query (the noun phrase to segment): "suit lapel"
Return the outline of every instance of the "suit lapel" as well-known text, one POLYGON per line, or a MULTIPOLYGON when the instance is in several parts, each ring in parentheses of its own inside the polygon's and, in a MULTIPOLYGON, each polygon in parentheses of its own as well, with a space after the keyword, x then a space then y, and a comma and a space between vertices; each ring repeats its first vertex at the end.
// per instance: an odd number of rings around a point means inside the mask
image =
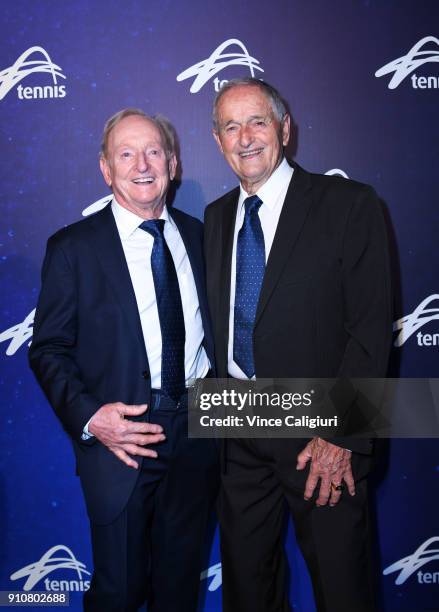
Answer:
POLYGON ((308 173, 295 163, 294 172, 285 199, 267 264, 258 304, 255 323, 256 326, 266 306, 284 268, 295 246, 312 204, 311 191, 311 181, 308 173))
POLYGON ((133 335, 138 341, 145 358, 145 363, 148 363, 138 308, 124 252, 110 204, 91 218, 92 237, 95 253, 121 307, 126 316, 127 323, 133 335))
POLYGON ((219 285, 217 290, 218 300, 218 304, 217 315, 219 319, 221 346, 217 347, 218 357, 218 363, 227 363, 229 335, 230 299, 231 285, 231 273, 234 231, 240 190, 239 187, 231 192, 227 200, 221 208, 221 220, 217 227, 220 234, 220 251, 217 255, 220 259, 221 263, 219 285))
POLYGON ((221 251, 218 255, 221 259, 220 295, 219 311, 222 313, 227 313, 225 324, 228 337, 228 331, 230 304, 231 272, 232 261, 233 243, 237 209, 239 197, 239 187, 231 193, 229 198, 222 209, 222 216, 220 228, 221 234, 221 251))

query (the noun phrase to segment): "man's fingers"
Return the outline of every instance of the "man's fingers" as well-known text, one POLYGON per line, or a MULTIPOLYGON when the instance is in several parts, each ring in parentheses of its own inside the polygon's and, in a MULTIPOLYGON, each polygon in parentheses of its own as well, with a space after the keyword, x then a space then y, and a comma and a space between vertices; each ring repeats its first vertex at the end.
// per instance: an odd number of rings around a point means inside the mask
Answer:
POLYGON ((331 493, 331 480, 327 478, 322 478, 320 484, 319 495, 316 501, 316 506, 323 506, 327 504, 331 493))
POLYGON ((127 443, 126 444, 119 445, 118 449, 120 448, 131 455, 138 456, 157 458, 158 455, 156 451, 135 444, 127 443))
MULTIPOLYGON (((128 443, 132 443, 138 445, 155 444, 162 441, 167 438, 160 426, 155 426, 152 428, 158 432, 156 433, 139 434, 134 426, 133 429, 122 426, 110 431, 107 435, 108 445, 113 447, 118 446, 122 446, 128 443)), ((107 440, 103 440, 104 444, 107 440)))
POLYGON ((127 465, 137 469, 139 464, 131 457, 137 455, 145 457, 157 458, 157 453, 150 449, 146 449, 145 445, 157 443, 163 441, 166 437, 161 426, 153 423, 137 423, 123 417, 143 415, 147 408, 147 404, 137 405, 128 405, 121 402, 116 402, 111 404, 106 404, 99 409, 89 424, 89 431, 98 438, 100 442, 106 446, 122 461, 127 465))
POLYGON ((316 506, 323 506, 330 502, 330 506, 336 505, 340 499, 343 490, 337 491, 336 487, 345 481, 350 494, 355 496, 355 485, 352 473, 351 464, 351 456, 348 451, 319 438, 314 438, 297 457, 298 462, 297 469, 303 469, 310 458, 311 460, 311 465, 305 488, 304 499, 309 500, 314 493, 318 482, 320 480, 319 494, 316 500, 316 506))
POLYGON ((143 414, 147 410, 148 406, 147 404, 137 405, 128 405, 123 403, 119 403, 117 407, 119 414, 123 415, 132 416, 137 416, 143 414))
POLYGON ((317 485, 319 478, 319 476, 311 472, 310 473, 307 479, 305 487, 304 498, 305 500, 309 500, 312 496, 317 485))
POLYGON ((330 497, 329 504, 332 507, 336 505, 339 501, 341 497, 342 493, 342 490, 336 490, 335 486, 338 484, 334 483, 335 487, 331 485, 331 493, 330 497))
POLYGON ((128 466, 133 468, 137 470, 139 466, 137 462, 130 457, 124 450, 118 447, 110 447, 110 450, 124 463, 128 466))
POLYGON ((129 421, 127 420, 124 424, 125 430, 127 434, 149 434, 147 433, 155 434, 163 433, 163 429, 160 425, 152 423, 137 422, 129 421))
POLYGON ((339 501, 342 495, 344 489, 347 488, 351 496, 355 496, 355 482, 350 467, 343 475, 343 479, 341 479, 338 476, 332 479, 331 488, 330 506, 332 507, 336 505, 339 501), (340 485, 342 488, 340 491, 335 488, 340 485), (343 484, 343 480, 347 484, 345 485, 343 484))
POLYGON ((158 455, 156 451, 132 444, 125 444, 127 445, 113 447, 109 447, 112 452, 120 459, 125 463, 131 467, 139 468, 138 464, 130 455, 154 458, 154 459, 158 457, 158 455))
POLYGON ((297 458, 297 462, 296 469, 299 470, 303 470, 305 467, 307 463, 311 458, 311 453, 307 445, 298 455, 297 458))
POLYGON ((124 437, 123 443, 132 443, 136 445, 142 446, 150 444, 154 444, 162 441, 166 439, 165 435, 161 433, 144 435, 140 434, 129 434, 124 437))
POLYGON ((347 486, 349 492, 351 496, 354 496, 356 491, 355 490, 355 483, 351 469, 347 470, 344 476, 344 480, 347 486))

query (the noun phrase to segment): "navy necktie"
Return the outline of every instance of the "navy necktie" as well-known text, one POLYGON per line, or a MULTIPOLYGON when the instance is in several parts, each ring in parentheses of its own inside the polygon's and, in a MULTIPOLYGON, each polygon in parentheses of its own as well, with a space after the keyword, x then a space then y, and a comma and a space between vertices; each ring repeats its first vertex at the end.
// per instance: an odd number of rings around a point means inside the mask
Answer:
POLYGON ((161 219, 155 219, 141 223, 139 227, 153 236, 154 240, 151 256, 151 265, 153 277, 162 338, 161 383, 161 390, 177 402, 185 389, 185 365, 184 361, 185 339, 185 332, 184 317, 178 280, 172 256, 163 234, 165 221, 161 219))
POLYGON ((245 215, 243 224, 238 234, 236 260, 236 285, 234 311, 234 330, 233 359, 249 379, 255 374, 253 350, 253 331, 257 306, 265 269, 265 246, 263 233, 258 212, 262 202, 258 196, 254 195, 245 199, 245 215))

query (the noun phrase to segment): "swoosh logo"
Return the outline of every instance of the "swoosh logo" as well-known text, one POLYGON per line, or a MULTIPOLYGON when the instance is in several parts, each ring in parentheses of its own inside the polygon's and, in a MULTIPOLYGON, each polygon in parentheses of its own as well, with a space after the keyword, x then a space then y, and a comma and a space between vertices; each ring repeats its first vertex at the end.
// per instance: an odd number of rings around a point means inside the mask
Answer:
POLYGON ((219 72, 229 66, 235 65, 248 67, 252 76, 255 76, 254 70, 258 70, 264 73, 264 70, 259 66, 260 62, 249 54, 244 44, 239 39, 229 39, 217 47, 209 57, 188 68, 179 74, 175 79, 180 82, 195 76, 195 78, 190 88, 190 93, 196 93, 214 76, 219 72), (242 51, 242 53, 223 53, 227 48, 232 46, 238 46, 242 51))
POLYGON ((439 537, 432 537, 424 542, 414 553, 395 562, 383 570, 383 575, 388 575, 394 572, 401 571, 395 580, 395 585, 402 585, 406 580, 422 566, 434 560, 439 560, 439 548, 427 550, 429 546, 435 543, 439 543, 439 537))
POLYGON ((346 172, 341 169, 337 168, 333 168, 335 169, 326 170, 325 175, 332 176, 340 176, 346 179, 349 179, 349 177, 346 172))
POLYGON ((420 328, 426 324, 434 320, 439 320, 439 307, 435 308, 427 308, 431 303, 437 300, 439 301, 439 294, 432 294, 423 300, 412 313, 401 318, 394 322, 393 327, 393 331, 400 331, 394 342, 394 347, 400 347, 420 328))
POLYGON ((104 197, 96 201, 87 207, 82 211, 82 216, 88 216, 97 212, 102 209, 112 200, 113 196, 113 194, 104 197))
POLYGON ((38 45, 30 48, 23 53, 19 57, 13 65, 5 69, 0 72, 0 101, 4 98, 10 90, 22 80, 31 74, 36 73, 49 73, 52 75, 53 83, 57 85, 57 77, 66 78, 62 71, 61 67, 53 63, 47 51, 38 45), (44 60, 33 60, 27 59, 35 54, 39 54, 43 56, 44 60))
POLYGON ((426 36, 416 43, 405 56, 400 57, 390 62, 375 72, 375 77, 380 77, 389 74, 394 73, 388 85, 388 89, 394 89, 412 72, 424 64, 429 63, 435 63, 439 62, 439 50, 421 50, 423 46, 432 43, 439 47, 439 39, 433 36, 426 36))
POLYGON ((215 591, 221 587, 222 581, 222 566, 221 562, 209 567, 207 570, 202 572, 200 576, 200 580, 209 579, 207 578, 212 578, 208 586, 208 590, 211 592, 215 591))
POLYGON ((10 577, 11 580, 16 580, 27 576, 27 579, 23 586, 24 591, 30 590, 47 575, 58 569, 70 569, 76 571, 79 579, 82 580, 83 574, 90 575, 86 568, 85 564, 77 560, 70 549, 62 544, 51 548, 37 561, 28 565, 13 573, 10 577), (66 552, 66 556, 52 556, 60 551, 66 552))
POLYGON ((28 340, 32 338, 34 318, 36 309, 33 309, 24 320, 24 321, 13 326, 0 333, 0 342, 11 341, 6 350, 6 356, 13 356, 21 346, 28 340))

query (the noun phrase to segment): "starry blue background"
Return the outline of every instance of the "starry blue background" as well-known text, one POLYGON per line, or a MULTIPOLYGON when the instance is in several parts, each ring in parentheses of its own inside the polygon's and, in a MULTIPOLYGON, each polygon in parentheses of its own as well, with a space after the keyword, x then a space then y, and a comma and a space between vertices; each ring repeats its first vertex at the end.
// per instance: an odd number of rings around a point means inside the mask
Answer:
MULTIPOLYGON (((11 573, 39 559, 52 545, 65 544, 90 571, 92 566, 86 515, 68 441, 27 367, 26 341, 14 352, 8 330, 21 323, 35 307, 39 286, 39 274, 47 237, 60 227, 80 219, 85 207, 108 193, 97 164, 102 125, 111 114, 127 106, 137 106, 150 113, 161 112, 173 122, 181 139, 181 181, 173 204, 201 218, 207 203, 236 185, 236 180, 219 154, 211 135, 210 107, 215 92, 212 79, 196 94, 188 93, 193 79, 177 82, 177 74, 209 56, 225 39, 238 38, 264 69, 263 78, 277 86, 290 104, 296 128, 292 152, 305 169, 320 172, 339 167, 350 177, 373 185, 387 206, 392 223, 395 282, 395 319, 412 312, 425 297, 439 293, 437 270, 439 133, 437 114, 439 89, 414 90, 408 77, 395 91, 387 88, 390 77, 374 78, 376 69, 406 53, 423 36, 437 35, 439 8, 435 1, 378 0, 325 2, 220 0, 214 3, 195 0, 56 1, 4 0, 1 14, 0 71, 12 65, 28 47, 42 46, 67 77, 57 82, 67 88, 65 98, 20 100, 14 86, 0 102, 1 186, 0 264, 2 287, 0 302, 1 409, 0 414, 0 589, 22 589, 23 580, 10 581, 11 573)), ((394 441, 382 449, 374 483, 374 523, 377 530, 377 590, 384 612, 439 609, 438 584, 418 584, 415 574, 399 587, 395 585, 396 574, 382 576, 382 569, 415 551, 427 539, 437 534, 438 446, 435 440, 394 441)), ((408 377, 437 376, 439 346, 418 346, 414 335, 392 354, 392 374, 408 377)), ((313 612, 309 579, 290 527, 286 541, 292 569, 291 600, 297 612, 313 612)), ((31 74, 20 83, 24 86, 51 85, 50 74, 31 74)), ((206 593, 203 610, 220 610, 220 589, 206 593)), ((221 80, 249 74, 248 68, 231 66, 217 74, 221 80)), ((439 75, 435 63, 416 69, 416 75, 439 75)), ((49 579, 77 579, 75 572, 56 570, 49 579)), ((439 333, 439 320, 424 325, 422 332, 439 333)), ((220 561, 215 537, 209 565, 220 561)), ((81 610, 80 595, 73 593, 70 609, 81 610)), ((438 560, 421 569, 438 572, 438 560)))

